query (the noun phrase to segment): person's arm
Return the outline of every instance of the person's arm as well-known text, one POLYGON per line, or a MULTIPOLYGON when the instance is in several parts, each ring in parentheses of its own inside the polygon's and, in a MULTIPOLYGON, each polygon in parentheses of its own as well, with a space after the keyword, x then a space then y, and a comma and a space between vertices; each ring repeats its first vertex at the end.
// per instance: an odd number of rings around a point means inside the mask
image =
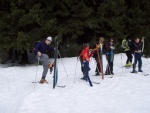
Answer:
POLYGON ((111 50, 115 50, 115 47, 114 42, 110 47, 111 50))
POLYGON ((50 52, 55 50, 56 49, 49 46, 48 47, 49 52, 50 52))
POLYGON ((38 56, 41 56, 42 53, 40 52, 41 44, 43 43, 39 42, 36 46, 35 49, 36 54, 38 54, 38 56))

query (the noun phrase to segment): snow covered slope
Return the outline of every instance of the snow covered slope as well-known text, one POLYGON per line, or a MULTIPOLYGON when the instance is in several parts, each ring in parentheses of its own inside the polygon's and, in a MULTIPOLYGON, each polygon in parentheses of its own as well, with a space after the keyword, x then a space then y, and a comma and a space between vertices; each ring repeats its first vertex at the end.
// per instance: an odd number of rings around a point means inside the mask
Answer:
MULTIPOLYGON (((115 55, 114 68, 114 72, 115 74, 113 78, 109 78, 106 75, 103 81, 100 76, 94 76, 96 66, 93 58, 90 63, 91 70, 89 73, 91 80, 95 82, 100 82, 100 84, 93 84, 93 87, 90 87, 88 82, 83 81, 80 79, 82 75, 80 63, 79 61, 77 64, 76 76, 75 73, 77 58, 63 58, 62 61, 59 58, 58 62, 59 70, 59 74, 58 85, 67 85, 63 88, 56 87, 56 89, 52 89, 52 81, 53 77, 48 72, 47 79, 50 83, 42 85, 37 83, 36 85, 32 83, 35 79, 37 67, 36 65, 19 67, 20 66, 8 67, 6 69, 6 66, 0 65, 0 113, 150 113, 150 76, 145 76, 139 73, 137 74, 131 74, 132 69, 121 68, 121 54, 115 55), (67 75, 62 64, 63 61, 65 67, 67 72, 67 75)), ((143 65, 142 70, 143 68, 144 73, 150 73, 149 71, 150 63, 150 59, 143 58, 143 65)), ((43 67, 39 65, 37 75, 37 81, 40 80, 43 67)), ((125 64, 126 57, 123 53, 123 59, 122 64, 125 64)), ((107 63, 104 56, 104 72, 107 63)))

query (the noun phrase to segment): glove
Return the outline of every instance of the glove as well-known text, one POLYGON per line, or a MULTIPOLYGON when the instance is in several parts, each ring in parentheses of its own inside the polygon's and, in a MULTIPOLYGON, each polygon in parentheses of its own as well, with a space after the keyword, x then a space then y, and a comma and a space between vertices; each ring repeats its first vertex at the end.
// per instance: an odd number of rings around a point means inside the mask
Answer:
POLYGON ((84 67, 84 66, 83 62, 81 66, 84 67))
POLYGON ((52 73, 54 65, 54 63, 50 63, 48 66, 50 70, 50 75, 52 73))
POLYGON ((138 53, 141 53, 141 50, 138 50, 138 53))
POLYGON ((110 46, 110 47, 113 51, 115 48, 114 46, 110 46))

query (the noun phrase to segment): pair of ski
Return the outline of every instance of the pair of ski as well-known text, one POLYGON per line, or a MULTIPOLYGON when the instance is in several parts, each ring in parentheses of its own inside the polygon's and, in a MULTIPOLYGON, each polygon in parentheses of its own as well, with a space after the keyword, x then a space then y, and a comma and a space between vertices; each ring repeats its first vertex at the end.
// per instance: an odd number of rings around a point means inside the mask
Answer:
MULTIPOLYGON (((64 88, 67 86, 65 85, 56 85, 57 87, 64 88)), ((40 81, 36 81, 38 82, 31 82, 36 84, 37 83, 41 84, 45 84, 44 83, 40 83, 40 81)), ((48 84, 47 82, 46 84, 48 84)))
POLYGON ((58 67, 57 63, 58 55, 58 38, 56 35, 55 40, 55 47, 54 60, 54 70, 53 83, 53 89, 57 86, 57 87, 64 88, 67 86, 65 85, 61 85, 63 86, 57 85, 58 78, 58 67))

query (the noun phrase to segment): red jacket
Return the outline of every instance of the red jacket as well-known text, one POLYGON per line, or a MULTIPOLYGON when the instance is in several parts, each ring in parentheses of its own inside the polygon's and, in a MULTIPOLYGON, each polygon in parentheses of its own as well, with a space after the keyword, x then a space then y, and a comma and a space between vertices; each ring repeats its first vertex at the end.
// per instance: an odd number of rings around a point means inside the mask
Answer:
POLYGON ((93 52, 90 52, 89 46, 85 48, 80 55, 80 56, 82 59, 83 60, 87 60, 89 62, 91 57, 93 56, 93 52))

